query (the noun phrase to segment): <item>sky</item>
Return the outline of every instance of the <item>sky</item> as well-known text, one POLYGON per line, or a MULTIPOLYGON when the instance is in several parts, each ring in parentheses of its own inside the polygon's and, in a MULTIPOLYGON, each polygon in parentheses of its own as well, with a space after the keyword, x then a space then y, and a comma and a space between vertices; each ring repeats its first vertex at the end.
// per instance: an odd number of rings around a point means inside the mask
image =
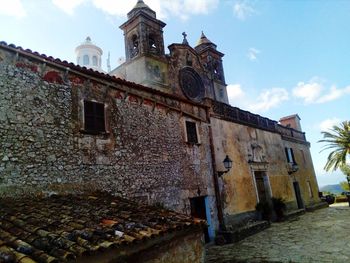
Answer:
MULTIPOLYGON (((218 50, 224 54, 224 68, 230 104, 275 120, 296 113, 300 116, 302 128, 311 144, 311 152, 319 185, 335 184, 346 179, 340 171, 326 173, 323 169, 329 152, 321 150, 324 145, 318 142, 322 137, 321 131, 325 131, 345 120, 349 120, 350 84, 349 72, 350 44, 349 26, 350 22, 350 1, 346 0, 186 0, 144 0, 157 13, 157 17, 167 24, 164 30, 165 45, 182 42, 182 32, 186 32, 191 46, 195 46, 202 31, 217 45, 218 50)), ((137 0, 0 0, 0 40, 71 62, 76 62, 74 49, 89 36, 95 44, 104 49, 103 66, 106 71, 106 60, 109 51, 113 70, 125 56, 123 32, 118 27, 126 21, 126 14, 136 4, 137 0)))

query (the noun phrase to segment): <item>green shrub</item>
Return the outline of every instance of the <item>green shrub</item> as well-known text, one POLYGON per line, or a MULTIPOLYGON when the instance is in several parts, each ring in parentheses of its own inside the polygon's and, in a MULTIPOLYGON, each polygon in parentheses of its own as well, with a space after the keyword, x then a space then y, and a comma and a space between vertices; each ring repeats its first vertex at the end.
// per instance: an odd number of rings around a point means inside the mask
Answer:
POLYGON ((279 221, 283 220, 286 209, 287 208, 284 200, 285 199, 272 197, 270 201, 263 201, 258 203, 255 208, 257 212, 261 215, 261 219, 266 220, 277 219, 275 220, 279 221), (273 211, 276 216, 276 218, 273 218, 273 211))
POLYGON ((270 220, 272 215, 272 208, 270 204, 266 201, 264 201, 257 203, 257 205, 255 207, 256 211, 260 213, 261 217, 261 219, 266 220, 270 220))
POLYGON ((278 198, 272 197, 271 199, 274 211, 275 211, 277 219, 277 221, 281 221, 284 217, 284 213, 285 213, 287 207, 286 206, 284 199, 280 198, 278 198))

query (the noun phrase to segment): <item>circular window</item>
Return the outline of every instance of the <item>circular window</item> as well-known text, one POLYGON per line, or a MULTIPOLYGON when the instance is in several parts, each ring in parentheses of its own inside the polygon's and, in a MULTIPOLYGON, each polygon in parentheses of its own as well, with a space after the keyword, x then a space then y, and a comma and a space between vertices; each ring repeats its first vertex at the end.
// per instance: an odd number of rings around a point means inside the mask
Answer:
POLYGON ((200 76, 194 69, 189 67, 186 67, 180 70, 179 79, 181 88, 184 93, 186 97, 192 100, 199 101, 204 97, 204 86, 202 80, 200 76))

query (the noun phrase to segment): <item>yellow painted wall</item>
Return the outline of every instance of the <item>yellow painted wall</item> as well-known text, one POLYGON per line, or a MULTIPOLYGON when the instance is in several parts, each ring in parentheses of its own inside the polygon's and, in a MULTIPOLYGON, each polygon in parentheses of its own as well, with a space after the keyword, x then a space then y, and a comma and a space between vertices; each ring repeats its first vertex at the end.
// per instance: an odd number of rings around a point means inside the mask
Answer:
POLYGON ((252 153, 252 144, 258 145, 262 147, 267 165, 266 173, 269 179, 272 195, 274 197, 281 197, 288 203, 296 208, 297 205, 293 185, 293 179, 299 182, 303 200, 306 206, 319 201, 318 194, 318 188, 308 144, 304 144, 283 140, 280 134, 262 130, 215 118, 211 117, 211 124, 215 149, 215 154, 217 170, 221 171, 225 170, 222 162, 227 154, 233 161, 233 168, 219 179, 220 186, 225 215, 233 215, 254 210, 257 202, 257 196, 254 175, 254 170, 265 167, 262 163, 258 165, 251 165, 248 161, 248 155, 252 153), (294 149, 295 158, 300 168, 295 174, 289 176, 284 147, 290 147, 294 149), (307 182, 310 181, 314 195, 311 199, 307 182), (303 158, 300 150, 304 151, 305 162, 303 158))

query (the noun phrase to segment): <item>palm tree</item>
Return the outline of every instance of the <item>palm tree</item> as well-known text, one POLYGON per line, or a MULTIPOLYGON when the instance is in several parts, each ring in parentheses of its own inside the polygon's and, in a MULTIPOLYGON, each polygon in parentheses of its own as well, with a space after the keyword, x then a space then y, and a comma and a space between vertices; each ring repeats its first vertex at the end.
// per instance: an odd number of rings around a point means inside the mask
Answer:
POLYGON ((334 171, 341 167, 341 166, 346 165, 346 161, 347 157, 350 153, 350 121, 344 121, 338 126, 335 125, 330 131, 325 131, 321 132, 323 135, 324 139, 320 140, 319 142, 327 143, 322 150, 332 149, 333 151, 328 155, 327 162, 324 168, 327 171, 334 171))

